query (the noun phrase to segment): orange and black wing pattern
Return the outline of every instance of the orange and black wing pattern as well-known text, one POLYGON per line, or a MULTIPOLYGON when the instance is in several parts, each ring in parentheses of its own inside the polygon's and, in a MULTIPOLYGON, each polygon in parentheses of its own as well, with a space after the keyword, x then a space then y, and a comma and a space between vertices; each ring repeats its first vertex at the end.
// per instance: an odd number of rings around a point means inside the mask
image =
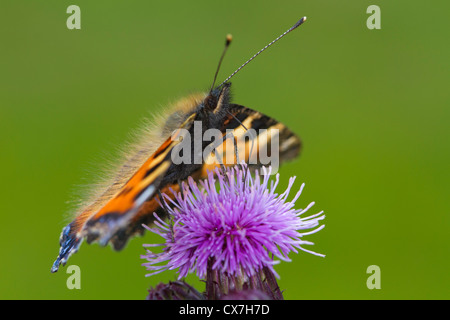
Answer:
MULTIPOLYGON (((162 181, 172 163, 170 152, 179 141, 179 133, 175 133, 164 142, 145 162, 120 189, 113 185, 107 190, 102 198, 109 199, 106 203, 98 200, 90 205, 69 224, 63 229, 60 239, 60 249, 59 254, 52 267, 51 271, 56 272, 61 264, 65 265, 69 257, 77 251, 83 239, 90 243, 97 240, 103 246, 110 242, 116 250, 120 250, 131 235, 141 231, 136 226, 149 219, 148 213, 156 212, 160 206, 154 196, 158 190, 165 191, 170 187, 176 189, 176 186, 161 186, 162 181), (111 189, 116 191, 112 194, 111 189)), ((185 121, 182 127, 190 127, 195 116, 194 114, 185 121)))
MULTIPOLYGON (((161 145, 129 179, 118 186, 113 183, 101 198, 108 201, 96 201, 90 205, 69 224, 63 229, 60 239, 60 252, 50 271, 56 272, 61 264, 65 265, 69 257, 76 252, 84 238, 89 244, 97 240, 102 246, 111 243, 115 250, 122 249, 130 237, 144 232, 143 224, 151 224, 154 220, 154 212, 162 216, 166 212, 160 207, 156 193, 159 191, 173 197, 172 191, 179 191, 179 184, 168 183, 164 178, 171 175, 171 170, 175 170, 171 158, 171 152, 179 140, 176 132, 161 145)), ((230 104, 226 115, 221 121, 222 125, 219 129, 223 134, 223 143, 217 147, 216 151, 210 158, 204 159, 204 164, 197 169, 190 171, 190 176, 197 180, 206 177, 208 171, 220 166, 220 162, 226 166, 232 166, 243 161, 254 167, 271 164, 261 162, 259 152, 263 148, 267 148, 275 137, 279 143, 279 163, 290 160, 298 156, 301 146, 300 139, 284 125, 276 120, 261 113, 237 104, 230 104), (249 130, 253 132, 251 139, 247 139, 249 130), (276 136, 267 133, 274 129, 276 136), (228 154, 232 154, 231 161, 228 154)), ((196 115, 192 114, 183 124, 180 128, 190 128, 196 115)), ((188 178, 183 176, 181 180, 188 178)))
POLYGON ((268 150, 270 154, 271 147, 270 144, 275 141, 279 144, 277 157, 279 164, 292 160, 299 156, 301 149, 301 142, 300 138, 282 123, 262 113, 237 104, 230 104, 227 115, 224 119, 221 130, 224 136, 224 143, 216 149, 216 153, 211 155, 210 159, 205 160, 200 177, 207 177, 207 171, 220 166, 218 159, 224 166, 232 166, 243 161, 251 167, 257 168, 263 165, 271 165, 271 163, 261 162, 260 150, 268 150))

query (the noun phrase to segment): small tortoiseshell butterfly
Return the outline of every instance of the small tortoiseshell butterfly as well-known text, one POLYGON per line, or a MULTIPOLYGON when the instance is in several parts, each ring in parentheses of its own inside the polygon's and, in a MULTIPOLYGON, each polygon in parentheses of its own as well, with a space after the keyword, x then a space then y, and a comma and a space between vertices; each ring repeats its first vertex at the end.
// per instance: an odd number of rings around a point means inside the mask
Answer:
MULTIPOLYGON (((278 129, 279 149, 279 158, 280 162, 295 158, 299 153, 301 144, 299 138, 284 125, 259 112, 237 104, 230 103, 230 78, 262 52, 285 35, 298 27, 306 20, 305 16, 293 26, 258 52, 233 73, 221 84, 214 88, 214 84, 225 52, 231 41, 231 36, 227 36, 225 49, 222 55, 209 93, 192 95, 176 103, 171 111, 164 115, 159 115, 152 127, 146 129, 141 135, 141 141, 133 151, 129 152, 125 161, 114 176, 111 183, 91 200, 81 207, 75 219, 64 228, 61 233, 59 254, 51 269, 55 273, 61 264, 65 265, 69 257, 78 250, 83 238, 89 243, 97 241, 103 246, 111 243, 115 250, 121 250, 130 237, 144 232, 143 224, 151 224, 154 219, 154 212, 163 215, 164 211, 160 206, 157 199, 162 192, 166 192, 171 188, 175 191, 179 190, 179 183, 190 176, 197 180, 206 177, 206 172, 217 165, 207 161, 197 164, 174 164, 170 153, 180 141, 179 136, 182 129, 192 132, 195 121, 201 121, 203 132, 211 128, 220 130, 224 135, 231 130, 235 138, 241 136, 247 129, 278 129)), ((267 135, 256 136, 256 144, 260 146, 270 142, 267 135)), ((251 152, 244 152, 241 160, 248 161, 251 152)), ((202 148, 206 147, 207 143, 203 142, 202 148)))

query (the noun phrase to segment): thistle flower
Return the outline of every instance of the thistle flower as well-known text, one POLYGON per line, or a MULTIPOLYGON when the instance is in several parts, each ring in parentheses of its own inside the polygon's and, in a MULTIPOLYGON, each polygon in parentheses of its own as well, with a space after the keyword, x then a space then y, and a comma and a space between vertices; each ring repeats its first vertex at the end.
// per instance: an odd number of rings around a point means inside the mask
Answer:
MULTIPOLYGON (((314 244, 301 238, 322 229, 324 225, 319 226, 319 221, 325 218, 322 212, 306 217, 301 216, 315 203, 311 203, 304 209, 293 209, 303 189, 304 183, 291 201, 286 200, 296 177, 290 178, 288 188, 281 195, 275 192, 279 179, 279 174, 270 182, 270 169, 262 168, 264 175, 255 174, 254 179, 246 166, 240 166, 223 172, 217 169, 209 173, 207 179, 199 183, 201 187, 191 178, 182 187, 182 192, 174 194, 174 200, 164 194, 165 201, 172 201, 172 208, 167 208, 171 222, 165 222, 156 215, 156 227, 147 229, 161 236, 164 240, 162 253, 154 253, 149 250, 142 258, 148 260, 143 264, 150 272, 148 276, 167 270, 178 269, 180 279, 193 272, 205 280, 210 263, 209 271, 214 270, 236 277, 251 277, 265 268, 278 277, 273 267, 279 260, 290 261, 287 254, 301 250, 320 256, 324 256, 301 247, 314 244), (216 191, 216 182, 220 184, 216 191), (307 232, 300 231, 314 229, 307 232)), ((148 248, 156 245, 143 245, 148 248)))
POLYGON ((184 282, 180 281, 172 281, 167 284, 162 283, 158 284, 155 288, 151 288, 147 297, 147 300, 202 300, 206 298, 194 288, 188 284, 184 282))

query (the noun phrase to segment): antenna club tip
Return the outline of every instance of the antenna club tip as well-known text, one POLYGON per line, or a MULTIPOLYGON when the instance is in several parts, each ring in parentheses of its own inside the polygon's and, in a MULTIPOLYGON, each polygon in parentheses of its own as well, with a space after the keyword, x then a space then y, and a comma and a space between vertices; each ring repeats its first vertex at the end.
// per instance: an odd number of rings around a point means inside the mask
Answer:
POLYGON ((231 43, 232 39, 232 35, 231 34, 227 34, 226 39, 226 45, 229 45, 231 43))
POLYGON ((298 22, 297 20, 297 23, 291 28, 294 29, 298 27, 302 24, 307 20, 307 17, 306 16, 302 17, 298 22))

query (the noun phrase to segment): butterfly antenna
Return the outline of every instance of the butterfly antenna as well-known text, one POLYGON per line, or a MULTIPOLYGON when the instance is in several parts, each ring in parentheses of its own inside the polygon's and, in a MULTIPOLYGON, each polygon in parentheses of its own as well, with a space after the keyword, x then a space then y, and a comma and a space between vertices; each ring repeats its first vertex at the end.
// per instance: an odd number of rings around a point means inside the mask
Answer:
POLYGON ((226 52, 232 40, 232 36, 233 35, 229 34, 226 36, 226 40, 225 47, 221 56, 217 69, 215 73, 213 82, 211 87, 210 92, 211 93, 214 87, 220 67, 226 52))
POLYGON ((268 44, 263 48, 255 54, 248 60, 236 70, 224 81, 218 87, 222 86, 227 82, 237 73, 245 66, 249 63, 260 54, 276 42, 289 33, 297 28, 306 21, 306 17, 303 17, 293 25, 293 26, 278 37, 268 44))

